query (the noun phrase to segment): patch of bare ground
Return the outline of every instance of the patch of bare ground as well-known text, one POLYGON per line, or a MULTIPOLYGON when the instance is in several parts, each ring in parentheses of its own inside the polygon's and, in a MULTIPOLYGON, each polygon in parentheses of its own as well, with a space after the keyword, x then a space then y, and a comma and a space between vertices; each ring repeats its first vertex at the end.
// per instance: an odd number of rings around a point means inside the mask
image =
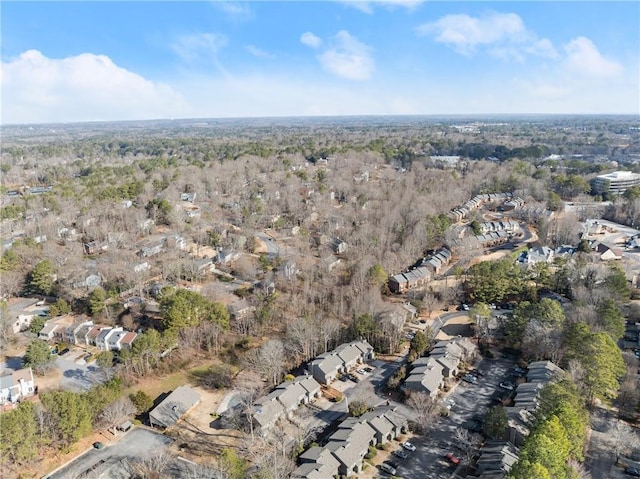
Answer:
POLYGON ((192 387, 199 393, 201 398, 200 403, 191 410, 188 414, 169 430, 167 434, 177 440, 172 446, 176 453, 195 462, 207 464, 213 463, 215 458, 226 448, 239 448, 246 435, 241 431, 234 429, 226 429, 220 426, 220 421, 216 421, 215 412, 227 391, 213 391, 199 387, 192 387))

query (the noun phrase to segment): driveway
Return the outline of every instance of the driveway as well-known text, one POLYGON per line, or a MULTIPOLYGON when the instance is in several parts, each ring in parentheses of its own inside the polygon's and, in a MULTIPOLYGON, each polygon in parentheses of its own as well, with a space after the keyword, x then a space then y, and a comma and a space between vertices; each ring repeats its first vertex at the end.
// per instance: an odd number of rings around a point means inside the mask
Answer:
POLYGON ((57 357, 54 365, 62 371, 62 378, 60 383, 60 387, 65 390, 82 391, 87 390, 97 384, 102 383, 106 380, 106 376, 102 370, 96 364, 81 364, 75 361, 73 357, 68 358, 64 357, 57 357))
POLYGON ((77 479, 83 477, 98 477, 102 479, 127 479, 132 476, 128 471, 127 462, 135 459, 151 457, 162 452, 166 452, 173 440, 165 435, 142 428, 135 428, 123 436, 119 441, 100 450, 92 448, 81 455, 61 469, 46 477, 53 479, 77 479))

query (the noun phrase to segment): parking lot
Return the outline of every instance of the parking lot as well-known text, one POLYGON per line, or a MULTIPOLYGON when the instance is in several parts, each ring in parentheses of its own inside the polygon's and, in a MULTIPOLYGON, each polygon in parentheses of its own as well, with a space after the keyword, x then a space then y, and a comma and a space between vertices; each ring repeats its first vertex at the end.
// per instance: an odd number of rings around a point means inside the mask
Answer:
MULTIPOLYGON (((414 452, 408 452, 406 460, 391 456, 390 459, 398 465, 396 474, 406 479, 443 478, 449 477, 457 467, 445 459, 445 455, 450 452, 461 458, 461 452, 458 448, 453 435, 458 428, 468 426, 471 420, 476 416, 482 417, 494 403, 493 399, 496 394, 503 394, 507 392, 498 386, 500 382, 513 380, 511 372, 515 365, 514 361, 510 359, 490 359, 484 358, 477 365, 476 369, 483 374, 475 385, 461 381, 447 397, 456 403, 451 409, 449 417, 440 417, 434 430, 427 436, 415 436, 410 440, 418 449, 414 452)), ((390 477, 387 473, 380 471, 378 477, 390 477)))
POLYGON ((127 479, 132 476, 128 469, 128 463, 132 460, 149 457, 167 450, 173 440, 167 436, 142 428, 135 428, 129 432, 117 442, 111 445, 107 445, 101 449, 92 448, 61 469, 47 476, 50 479, 75 479, 83 477, 92 477, 106 479, 127 479))

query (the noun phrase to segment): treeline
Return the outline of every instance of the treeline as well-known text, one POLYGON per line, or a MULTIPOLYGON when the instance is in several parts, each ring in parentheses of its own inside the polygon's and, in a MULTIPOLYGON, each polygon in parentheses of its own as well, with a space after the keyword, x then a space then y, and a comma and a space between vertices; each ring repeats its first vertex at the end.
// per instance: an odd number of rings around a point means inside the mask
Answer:
POLYGON ((29 463, 35 459, 44 456, 43 451, 47 449, 63 450, 90 434, 99 424, 108 427, 115 427, 132 412, 122 407, 119 402, 122 391, 122 382, 118 379, 113 379, 94 387, 87 392, 57 391, 41 393, 39 403, 21 402, 16 409, 2 414, 2 441, 0 441, 0 459, 5 467, 15 468, 29 463))
POLYGON ((579 479, 578 466, 584 459, 587 429, 589 425, 589 415, 585 407, 584 400, 576 386, 567 378, 556 383, 549 384, 541 391, 540 404, 536 412, 535 425, 520 451, 519 459, 508 475, 508 479, 579 479))

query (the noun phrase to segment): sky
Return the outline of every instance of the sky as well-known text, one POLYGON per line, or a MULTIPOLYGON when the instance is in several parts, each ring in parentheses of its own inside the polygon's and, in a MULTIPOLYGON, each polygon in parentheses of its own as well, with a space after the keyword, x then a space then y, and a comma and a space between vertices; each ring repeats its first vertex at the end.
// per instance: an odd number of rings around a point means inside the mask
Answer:
POLYGON ((213 1, 107 1, 44 2, 3 0, 1 7, 0 124, 157 119, 341 115, 554 114, 640 114, 640 1, 472 1, 468 2, 405 0, 365 1, 213 1))

